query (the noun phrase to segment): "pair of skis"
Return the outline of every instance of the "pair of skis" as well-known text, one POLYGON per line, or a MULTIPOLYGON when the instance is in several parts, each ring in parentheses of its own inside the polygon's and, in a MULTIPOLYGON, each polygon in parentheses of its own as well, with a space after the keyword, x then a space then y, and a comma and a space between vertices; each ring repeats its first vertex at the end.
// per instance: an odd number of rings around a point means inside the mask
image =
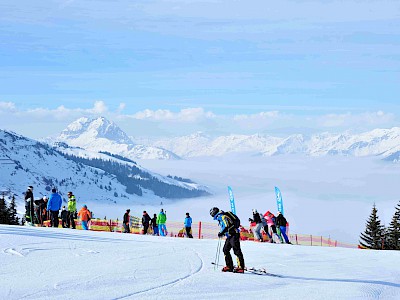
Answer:
MULTIPOLYGON (((245 272, 257 275, 264 276, 278 277, 282 278, 283 276, 276 274, 271 273, 269 272, 264 268, 259 268, 249 267, 244 268, 245 272)), ((224 267, 221 265, 217 264, 214 262, 210 263, 218 267, 224 267)))

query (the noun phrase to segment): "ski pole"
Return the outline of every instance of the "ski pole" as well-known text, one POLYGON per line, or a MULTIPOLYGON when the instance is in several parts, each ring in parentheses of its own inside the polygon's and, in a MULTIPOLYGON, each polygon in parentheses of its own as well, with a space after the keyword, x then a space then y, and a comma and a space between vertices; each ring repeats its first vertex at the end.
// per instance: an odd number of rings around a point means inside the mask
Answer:
POLYGON ((221 242, 222 238, 220 237, 219 236, 219 240, 218 242, 216 255, 215 260, 214 270, 216 270, 219 264, 220 251, 221 247, 221 242))

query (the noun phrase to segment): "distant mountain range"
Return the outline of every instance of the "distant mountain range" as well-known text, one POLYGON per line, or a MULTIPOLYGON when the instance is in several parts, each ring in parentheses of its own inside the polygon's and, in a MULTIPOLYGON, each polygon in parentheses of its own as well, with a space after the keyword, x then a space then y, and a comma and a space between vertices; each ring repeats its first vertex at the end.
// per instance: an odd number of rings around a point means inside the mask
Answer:
POLYGON ((338 155, 347 156, 378 156, 383 159, 391 161, 398 161, 400 154, 400 128, 396 127, 389 129, 377 129, 359 134, 344 133, 340 134, 323 133, 309 136, 297 134, 286 137, 276 137, 264 134, 244 135, 232 135, 213 137, 200 132, 186 136, 153 140, 141 138, 131 138, 115 124, 102 117, 97 118, 82 118, 72 123, 54 140, 48 141, 52 144, 56 141, 65 143, 74 147, 79 147, 94 152, 106 151, 132 159, 175 159, 206 156, 222 156, 233 153, 244 153, 248 155, 268 156, 292 154, 302 154, 310 156, 338 155))
MULTIPOLYGON (((162 176, 142 168, 134 161, 124 157, 104 151, 100 153, 86 150, 81 148, 71 147, 64 143, 57 143, 53 146, 33 140, 5 130, 0 130, 0 191, 7 191, 21 197, 27 186, 31 185, 35 187, 35 198, 45 195, 49 195, 51 189, 57 186, 65 200, 65 193, 70 190, 87 199, 103 201, 120 202, 118 201, 142 203, 152 201, 159 202, 161 198, 173 199, 198 197, 209 195, 207 188, 184 178, 169 176, 162 176)), ((119 133, 120 142, 125 142, 127 137, 119 133)), ((111 132, 104 130, 104 137, 111 132)))
POLYGON ((268 156, 294 154, 302 154, 310 156, 338 155, 347 156, 378 156, 383 159, 391 161, 398 161, 400 154, 400 127, 395 127, 391 129, 378 129, 368 132, 360 134, 352 134, 348 133, 338 134, 325 133, 314 135, 308 137, 300 134, 294 135, 284 138, 258 134, 252 135, 235 135, 221 136, 213 138, 202 133, 196 133, 188 136, 164 139, 148 142, 150 144, 155 147, 160 147, 168 150, 183 158, 206 156, 223 156, 232 153, 246 153, 250 155, 268 156))

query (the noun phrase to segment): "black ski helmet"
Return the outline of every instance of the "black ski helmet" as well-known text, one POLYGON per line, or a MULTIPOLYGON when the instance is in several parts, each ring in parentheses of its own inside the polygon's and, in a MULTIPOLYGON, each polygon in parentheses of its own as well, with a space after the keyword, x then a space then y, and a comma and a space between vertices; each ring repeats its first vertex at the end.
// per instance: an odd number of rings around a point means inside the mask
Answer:
POLYGON ((220 210, 216 207, 212 207, 214 208, 210 209, 210 214, 212 217, 216 217, 214 216, 217 215, 220 210))

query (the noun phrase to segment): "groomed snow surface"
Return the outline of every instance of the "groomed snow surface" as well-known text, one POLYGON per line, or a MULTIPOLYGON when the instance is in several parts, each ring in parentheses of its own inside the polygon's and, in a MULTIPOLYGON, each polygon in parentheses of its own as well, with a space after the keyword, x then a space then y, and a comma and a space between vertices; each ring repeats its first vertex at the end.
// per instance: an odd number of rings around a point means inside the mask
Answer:
MULTIPOLYGON (((400 299, 400 252, 299 246, 292 245, 246 242, 241 243, 247 267, 265 267, 270 272, 282 277, 263 276, 248 273, 244 274, 222 273, 211 265, 215 258, 218 240, 204 240, 145 236, 129 234, 85 231, 66 229, 7 226, 1 225, 0 230, 0 299, 217 299, 400 299)), ((220 255, 220 264, 224 262, 223 254, 220 255)))

